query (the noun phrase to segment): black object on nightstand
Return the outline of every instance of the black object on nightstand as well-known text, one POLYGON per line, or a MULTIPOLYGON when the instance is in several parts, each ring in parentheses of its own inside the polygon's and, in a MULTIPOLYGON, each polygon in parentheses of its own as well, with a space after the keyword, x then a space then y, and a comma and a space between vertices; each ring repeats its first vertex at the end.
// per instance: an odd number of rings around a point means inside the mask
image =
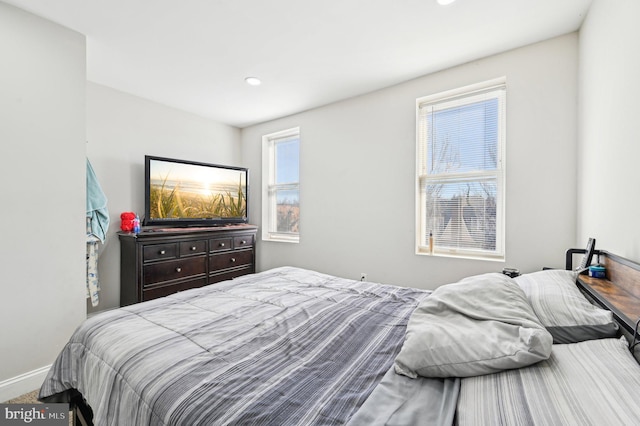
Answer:
POLYGON ((512 278, 514 278, 520 275, 520 273, 518 269, 514 268, 504 268, 502 271, 503 274, 508 276, 512 278))

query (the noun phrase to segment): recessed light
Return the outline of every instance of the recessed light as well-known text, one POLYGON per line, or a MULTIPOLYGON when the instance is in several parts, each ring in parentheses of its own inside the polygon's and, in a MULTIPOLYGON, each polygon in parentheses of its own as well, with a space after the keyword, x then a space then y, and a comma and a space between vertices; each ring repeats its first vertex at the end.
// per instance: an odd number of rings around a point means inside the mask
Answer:
POLYGON ((456 0, 437 0, 437 2, 441 5, 445 6, 450 4, 454 2, 456 0))
POLYGON ((261 84, 261 80, 259 78, 255 77, 246 77, 245 80, 246 83, 252 86, 257 86, 261 84))

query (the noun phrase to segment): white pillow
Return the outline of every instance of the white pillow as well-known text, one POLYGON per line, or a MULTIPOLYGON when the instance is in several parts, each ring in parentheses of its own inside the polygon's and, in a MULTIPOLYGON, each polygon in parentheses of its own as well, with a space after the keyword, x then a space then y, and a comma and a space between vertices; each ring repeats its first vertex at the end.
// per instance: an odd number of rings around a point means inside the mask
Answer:
POLYGON ((446 285, 437 289, 418 306, 409 320, 404 344, 395 361, 395 372, 413 378, 418 376, 429 377, 466 377, 486 374, 529 365, 548 358, 551 352, 552 338, 540 323, 527 301, 524 293, 512 279, 502 274, 494 273, 467 278, 458 283, 446 285))
POLYGON ((577 273, 573 271, 563 270, 545 270, 519 276, 513 280, 523 289, 531 306, 543 325, 544 325, 554 338, 554 343, 573 343, 591 339, 608 338, 617 336, 619 328, 610 311, 597 307, 587 300, 576 285, 577 273))

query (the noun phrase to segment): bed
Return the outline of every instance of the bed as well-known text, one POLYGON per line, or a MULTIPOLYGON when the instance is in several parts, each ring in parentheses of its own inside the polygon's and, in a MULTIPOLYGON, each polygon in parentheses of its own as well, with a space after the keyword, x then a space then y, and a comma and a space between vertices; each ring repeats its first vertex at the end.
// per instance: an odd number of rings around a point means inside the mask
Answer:
POLYGON ((576 274, 571 271, 542 271, 513 278, 498 273, 469 277, 431 291, 350 280, 298 268, 282 267, 99 314, 86 320, 76 331, 55 361, 38 396, 44 402, 75 402, 85 422, 100 425, 299 425, 394 425, 603 424, 637 424, 640 414, 640 369, 610 312, 590 304, 575 286, 576 274))

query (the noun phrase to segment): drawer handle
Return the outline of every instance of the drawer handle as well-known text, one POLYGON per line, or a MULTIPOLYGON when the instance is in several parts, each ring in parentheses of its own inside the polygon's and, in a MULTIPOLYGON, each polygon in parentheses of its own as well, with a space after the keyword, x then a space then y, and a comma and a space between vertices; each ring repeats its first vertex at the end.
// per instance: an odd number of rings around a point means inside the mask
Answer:
POLYGON ((247 243, 246 240, 242 240, 241 243, 242 244, 246 244, 247 243))
POLYGON ((166 254, 166 251, 164 250, 160 250, 159 254, 162 255, 166 254))
POLYGON ((225 243, 219 243, 219 247, 225 247, 225 243))
POLYGON ((234 258, 232 258, 230 259, 232 263, 235 263, 236 261, 236 259, 234 258))
POLYGON ((197 249, 197 247, 196 246, 192 246, 191 249, 192 251, 196 251, 197 249))
POLYGON ((180 272, 182 271, 182 268, 180 267, 178 267, 174 270, 179 273, 180 272))

